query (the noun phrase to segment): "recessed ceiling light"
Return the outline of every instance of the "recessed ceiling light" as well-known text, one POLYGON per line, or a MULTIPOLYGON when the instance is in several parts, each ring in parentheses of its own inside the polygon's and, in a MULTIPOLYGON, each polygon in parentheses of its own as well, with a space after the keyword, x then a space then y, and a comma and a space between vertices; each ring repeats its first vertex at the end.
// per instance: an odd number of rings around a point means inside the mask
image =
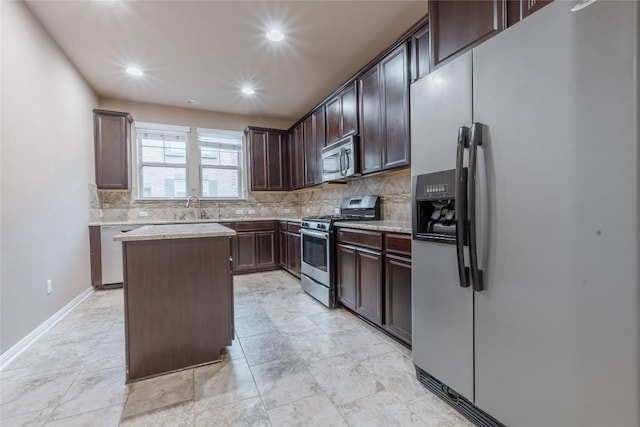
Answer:
POLYGON ((283 32, 278 29, 274 28, 267 32, 267 38, 272 41, 279 42, 277 41, 281 41, 285 38, 283 32))
POLYGON ((126 70, 127 73, 133 76, 139 77, 144 75, 144 74, 139 68, 135 67, 128 67, 126 70))
POLYGON ((242 93, 247 95, 251 95, 255 93, 255 91, 252 87, 246 86, 241 89, 242 93))
POLYGON ((199 104, 199 101, 198 101, 194 99, 187 99, 186 102, 187 104, 196 105, 194 104, 199 104))

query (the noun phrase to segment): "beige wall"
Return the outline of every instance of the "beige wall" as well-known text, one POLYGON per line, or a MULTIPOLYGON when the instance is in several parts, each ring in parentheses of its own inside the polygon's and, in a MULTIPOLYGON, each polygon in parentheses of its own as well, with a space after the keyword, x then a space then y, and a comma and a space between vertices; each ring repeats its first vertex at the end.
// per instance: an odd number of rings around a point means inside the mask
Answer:
POLYGON ((1 2, 1 183, 0 352, 4 352, 80 294, 90 287, 88 243, 87 184, 93 181, 93 145, 92 110, 97 104, 97 99, 91 89, 31 14, 23 2, 1 2), (53 293, 46 296, 46 281, 53 279, 53 293))
MULTIPOLYGON (((260 118, 207 111, 190 108, 183 108, 104 98, 100 102, 100 108, 108 110, 122 111, 130 113, 136 121, 185 126, 193 128, 200 127, 228 130, 242 131, 248 126, 256 126, 286 129, 293 123, 285 120, 260 118)), ((160 201, 136 200, 137 190, 129 191, 120 191, 98 190, 94 188, 90 193, 90 217, 92 221, 139 221, 196 219, 196 211, 192 208, 184 208, 184 201, 160 201)), ((219 201, 203 200, 201 204, 205 217, 213 219, 239 217, 243 218, 277 216, 299 216, 299 194, 282 192, 248 192, 246 201, 219 201)), ((190 194, 196 189, 189 189, 190 194)), ((135 172, 133 185, 135 187, 135 172)))
POLYGON ((192 108, 183 108, 150 104, 106 98, 100 98, 100 108, 110 110, 129 112, 136 121, 195 127, 242 131, 248 126, 257 126, 284 129, 288 129, 293 123, 287 120, 283 120, 244 116, 200 110, 192 108))

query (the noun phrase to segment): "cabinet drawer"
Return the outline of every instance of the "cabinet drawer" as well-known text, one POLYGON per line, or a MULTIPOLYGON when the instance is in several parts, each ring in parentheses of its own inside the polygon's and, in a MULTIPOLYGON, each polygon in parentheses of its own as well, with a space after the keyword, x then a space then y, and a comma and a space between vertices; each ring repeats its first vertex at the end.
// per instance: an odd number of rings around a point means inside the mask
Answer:
POLYGON ((289 222, 287 225, 287 231, 291 233, 298 234, 299 234, 300 226, 300 224, 298 223, 293 223, 289 222))
POLYGON ((409 235, 401 234, 385 233, 385 242, 386 252, 392 254, 397 254, 401 255, 410 256, 411 254, 411 236, 409 235))
POLYGON ((236 223, 235 230, 238 231, 253 231, 274 230, 278 227, 275 221, 256 221, 254 222, 240 222, 236 223))
POLYGON ((338 242, 342 243, 346 243, 379 250, 382 250, 382 233, 369 231, 350 229, 338 229, 338 242))

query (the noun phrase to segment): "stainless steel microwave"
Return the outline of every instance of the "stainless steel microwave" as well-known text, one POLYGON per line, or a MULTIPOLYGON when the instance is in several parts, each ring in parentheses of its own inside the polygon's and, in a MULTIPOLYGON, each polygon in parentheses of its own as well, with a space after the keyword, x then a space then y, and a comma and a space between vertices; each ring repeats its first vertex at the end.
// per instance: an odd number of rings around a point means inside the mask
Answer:
POLYGON ((323 181, 343 181, 353 177, 359 176, 357 136, 350 135, 323 148, 321 153, 322 161, 322 175, 323 181))

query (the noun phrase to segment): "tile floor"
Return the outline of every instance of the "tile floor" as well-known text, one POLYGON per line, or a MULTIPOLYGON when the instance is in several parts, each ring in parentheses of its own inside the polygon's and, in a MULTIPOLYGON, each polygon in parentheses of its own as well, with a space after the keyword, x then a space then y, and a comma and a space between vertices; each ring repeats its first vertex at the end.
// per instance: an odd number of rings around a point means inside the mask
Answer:
POLYGON ((409 350, 342 309, 329 310, 301 291, 299 282, 282 271, 235 277, 236 339, 221 362, 125 386, 123 302, 122 290, 96 291, 0 373, 0 422, 1 426, 92 426, 354 426, 472 426, 468 422, 418 383, 415 376, 409 350))

